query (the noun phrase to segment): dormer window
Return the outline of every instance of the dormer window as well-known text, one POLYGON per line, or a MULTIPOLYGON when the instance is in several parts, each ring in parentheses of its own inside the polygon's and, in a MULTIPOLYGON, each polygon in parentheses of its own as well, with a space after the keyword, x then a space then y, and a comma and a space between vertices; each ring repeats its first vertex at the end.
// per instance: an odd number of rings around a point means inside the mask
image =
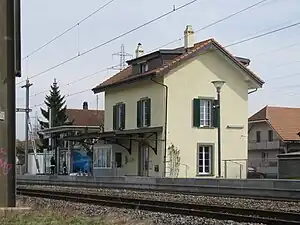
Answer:
POLYGON ((139 64, 140 68, 139 72, 142 73, 144 73, 148 71, 148 63, 146 62, 139 64))

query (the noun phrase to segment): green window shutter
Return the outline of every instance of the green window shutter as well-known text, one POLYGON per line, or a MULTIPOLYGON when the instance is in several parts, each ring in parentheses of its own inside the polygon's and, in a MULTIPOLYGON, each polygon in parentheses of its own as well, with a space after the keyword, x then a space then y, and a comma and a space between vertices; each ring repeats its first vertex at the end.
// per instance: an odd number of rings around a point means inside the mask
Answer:
POLYGON ((212 105, 212 117, 211 115, 212 121, 212 126, 216 128, 219 126, 219 109, 218 102, 217 100, 213 100, 212 105))
POLYGON ((123 129, 125 129, 125 105, 123 102, 123 105, 122 103, 120 107, 121 111, 121 113, 120 111, 121 115, 120 128, 123 129))
POLYGON ((117 116, 117 107, 115 104, 113 107, 113 130, 116 130, 117 128, 117 120, 116 122, 117 116))
POLYGON ((147 99, 145 103, 146 105, 146 110, 145 115, 146 113, 145 117, 146 121, 146 126, 150 126, 151 124, 151 99, 147 99))
POLYGON ((193 126, 196 127, 200 127, 200 99, 196 98, 194 99, 193 100, 193 126))
POLYGON ((137 126, 138 128, 142 126, 141 115, 141 111, 142 113, 141 109, 142 105, 140 99, 137 103, 137 126))

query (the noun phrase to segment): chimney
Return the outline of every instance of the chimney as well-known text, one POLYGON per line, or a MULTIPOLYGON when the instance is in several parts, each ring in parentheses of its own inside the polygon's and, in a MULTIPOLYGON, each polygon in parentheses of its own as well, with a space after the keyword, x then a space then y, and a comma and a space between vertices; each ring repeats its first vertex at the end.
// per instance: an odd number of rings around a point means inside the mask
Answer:
POLYGON ((88 110, 88 102, 84 101, 86 102, 83 102, 83 109, 88 110))
POLYGON ((193 47, 194 47, 194 32, 191 25, 187 25, 185 30, 184 33, 184 48, 187 49, 193 47))
POLYGON ((144 50, 143 50, 141 42, 140 44, 139 42, 135 52, 136 54, 136 58, 140 57, 144 54, 144 50))

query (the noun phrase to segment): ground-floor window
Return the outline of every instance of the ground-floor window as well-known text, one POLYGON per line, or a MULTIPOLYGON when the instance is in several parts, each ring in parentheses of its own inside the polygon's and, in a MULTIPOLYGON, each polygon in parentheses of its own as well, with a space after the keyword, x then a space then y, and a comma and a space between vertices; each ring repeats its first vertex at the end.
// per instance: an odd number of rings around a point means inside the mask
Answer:
POLYGON ((198 171, 197 171, 199 175, 211 174, 212 172, 212 146, 210 145, 198 145, 197 157, 198 163, 198 171))
POLYGON ((102 168, 104 169, 111 168, 112 160, 112 147, 109 145, 105 146, 101 146, 94 148, 94 168, 102 168))

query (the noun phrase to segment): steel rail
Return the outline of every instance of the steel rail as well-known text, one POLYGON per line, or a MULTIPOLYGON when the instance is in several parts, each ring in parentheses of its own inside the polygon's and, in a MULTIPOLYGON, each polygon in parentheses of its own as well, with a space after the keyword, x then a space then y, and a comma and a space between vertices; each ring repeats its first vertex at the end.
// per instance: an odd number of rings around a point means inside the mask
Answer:
MULTIPOLYGON (((201 192, 201 188, 208 188, 199 186, 196 188, 200 191, 189 191, 178 189, 180 190, 171 189, 175 185, 165 184, 166 185, 160 184, 158 189, 150 188, 142 188, 144 189, 133 187, 122 187, 117 183, 108 183, 102 182, 102 184, 89 182, 85 183, 78 183, 80 182, 75 183, 72 181, 64 181, 62 182, 58 181, 46 182, 42 182, 23 180, 18 179, 17 182, 18 185, 23 185, 32 186, 36 185, 41 186, 51 186, 66 187, 83 188, 98 189, 96 188, 105 189, 115 189, 130 190, 140 192, 152 192, 163 193, 174 194, 189 195, 202 196, 221 197, 238 198, 258 200, 282 201, 289 202, 299 202, 300 199, 292 197, 291 198, 262 196, 251 196, 244 194, 225 194, 213 193, 201 192)), ((221 189, 226 187, 218 187, 221 189)), ((124 185, 124 183, 121 184, 124 185)), ((230 188, 233 189, 235 188, 230 188)))
POLYGON ((121 208, 127 208, 158 212, 193 216, 211 218, 222 220, 233 220, 239 222, 247 222, 268 224, 273 225, 296 224, 300 225, 300 214, 294 213, 275 211, 240 208, 220 206, 193 204, 185 203, 162 201, 128 198, 113 196, 105 196, 93 194, 86 194, 58 191, 54 191, 35 189, 17 188, 17 194, 27 196, 45 198, 91 204, 121 208))

